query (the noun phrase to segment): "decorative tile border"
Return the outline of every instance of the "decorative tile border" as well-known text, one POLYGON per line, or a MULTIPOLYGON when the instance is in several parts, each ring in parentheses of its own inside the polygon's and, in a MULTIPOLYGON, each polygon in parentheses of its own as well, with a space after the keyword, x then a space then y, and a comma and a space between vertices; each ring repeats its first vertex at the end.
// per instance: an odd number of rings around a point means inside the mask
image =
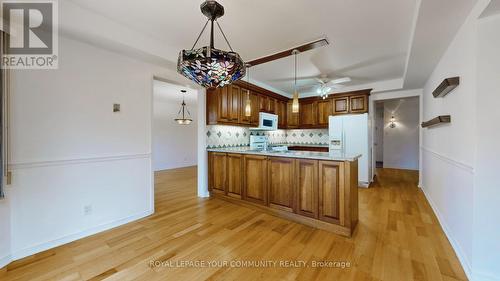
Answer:
POLYGON ((235 126, 217 125, 210 125, 206 127, 207 144, 207 148, 219 148, 245 146, 249 146, 249 139, 251 134, 258 135, 267 135, 271 144, 280 144, 284 143, 297 144, 328 144, 328 129, 315 129, 293 130, 261 131, 250 131, 248 128, 235 126))

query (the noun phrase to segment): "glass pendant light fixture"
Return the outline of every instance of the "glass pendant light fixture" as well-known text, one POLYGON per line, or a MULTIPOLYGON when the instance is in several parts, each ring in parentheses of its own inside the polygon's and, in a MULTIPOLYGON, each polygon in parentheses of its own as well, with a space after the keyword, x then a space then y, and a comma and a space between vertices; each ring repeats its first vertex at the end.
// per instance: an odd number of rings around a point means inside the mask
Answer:
POLYGON ((181 51, 178 58, 177 69, 179 73, 198 84, 206 88, 221 87, 228 85, 240 79, 245 75, 246 69, 245 64, 239 55, 232 48, 217 20, 220 17, 224 15, 224 7, 215 1, 207 0, 200 5, 201 11, 208 19, 191 49, 181 51), (225 51, 214 48, 214 22, 216 23, 231 51, 225 51), (210 21, 210 45, 195 49, 197 43, 203 33, 210 21))
POLYGON ((299 51, 297 50, 293 50, 292 53, 294 56, 295 63, 294 80, 294 90, 292 104, 292 113, 299 113, 299 94, 297 88, 297 56, 299 53, 299 51))
MULTIPOLYGON (((251 117, 251 112, 252 114, 251 106, 250 93, 247 89, 247 97, 245 105, 245 116, 247 117, 251 117)), ((250 64, 248 64, 246 65, 247 69, 247 82, 250 83, 250 64)))
POLYGON ((182 102, 181 107, 178 113, 178 117, 175 119, 173 120, 175 121, 180 125, 187 125, 191 124, 193 120, 192 121, 191 116, 184 99, 186 91, 187 90, 181 90, 182 95, 183 93, 183 98, 182 102), (187 116, 186 114, 187 112, 187 116))

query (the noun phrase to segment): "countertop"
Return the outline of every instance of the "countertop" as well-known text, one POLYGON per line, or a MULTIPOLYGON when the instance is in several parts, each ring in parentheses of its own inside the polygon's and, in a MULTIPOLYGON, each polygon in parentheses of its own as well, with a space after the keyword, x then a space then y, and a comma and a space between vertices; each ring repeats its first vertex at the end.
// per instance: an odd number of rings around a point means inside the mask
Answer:
POLYGON ((300 147, 329 147, 329 145, 327 144, 310 144, 292 143, 284 143, 280 144, 271 144, 271 146, 282 146, 295 147, 293 146, 300 147))
POLYGON ((327 152, 293 151, 262 151, 252 150, 248 147, 239 147, 217 148, 211 148, 206 151, 213 152, 231 153, 246 154, 250 154, 267 156, 280 157, 296 158, 311 159, 320 160, 343 161, 352 161, 356 160, 362 156, 360 155, 349 155, 338 152, 327 152))

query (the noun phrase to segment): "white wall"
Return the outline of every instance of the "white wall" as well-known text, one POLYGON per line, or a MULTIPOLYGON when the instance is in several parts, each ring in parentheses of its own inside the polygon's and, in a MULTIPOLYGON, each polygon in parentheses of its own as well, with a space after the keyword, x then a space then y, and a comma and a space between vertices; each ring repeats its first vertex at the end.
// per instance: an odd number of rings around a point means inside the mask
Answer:
POLYGON ((10 209, 10 203, 7 196, 3 199, 0 199, 0 269, 4 266, 9 263, 10 259, 11 249, 11 222, 10 218, 11 214, 10 209))
POLYGON ((375 159, 376 162, 383 162, 384 150, 384 107, 383 103, 377 103, 375 109, 375 116, 374 137, 375 159))
POLYGON ((156 171, 197 165, 197 98, 197 91, 191 89, 156 80, 154 81, 153 122, 153 169, 156 171), (187 90, 185 101, 193 119, 193 123, 189 125, 179 125, 174 120, 177 116, 182 100, 181 89, 187 90))
MULTIPOLYGON (((478 125, 485 115, 477 109, 491 103, 495 97, 486 91, 484 95, 486 100, 479 99, 477 77, 483 71, 478 69, 477 59, 480 52, 478 48, 478 17, 490 0, 480 0, 474 8, 443 56, 425 85, 423 96, 423 119, 427 120, 440 115, 451 114, 451 123, 423 130, 422 157, 422 187, 459 259, 468 277, 474 280, 490 280, 486 276, 499 276, 497 268, 484 264, 481 273, 476 272, 476 250, 480 251, 475 242, 492 221, 488 220, 485 224, 476 227, 477 210, 483 209, 479 205, 493 204, 498 207, 498 202, 484 201, 473 182, 481 182, 475 169, 480 166, 479 161, 484 165, 496 164, 485 158, 479 158, 479 151, 487 153, 492 146, 482 149, 477 146, 492 141, 498 142, 498 137, 489 132, 484 136, 478 132, 478 125), (446 77, 460 76, 460 86, 444 98, 432 98, 432 92, 446 77)), ((492 67, 498 67, 494 62, 499 55, 497 51, 490 51, 484 63, 492 67)), ((489 36, 484 36, 484 46, 491 45, 494 32, 489 36)), ((484 132, 495 129, 491 127, 493 122, 490 122, 484 132)), ((492 82, 487 87, 499 90, 492 82)), ((499 252, 494 246, 487 250, 499 252)), ((488 212, 488 219, 492 216, 496 212, 488 212)), ((492 262, 498 264, 498 256, 492 262)), ((483 194, 487 196, 491 189, 483 194)), ((490 173, 485 169, 484 174, 490 173)), ((486 183, 491 184, 487 178, 486 183)), ((486 69, 486 73, 492 70, 486 69)), ((490 200, 495 201, 494 196, 490 200)))
POLYGON ((8 194, 11 211, 11 254, 16 259, 153 213, 153 191, 151 159, 152 88, 154 74, 160 77, 180 77, 174 72, 72 40, 60 37, 59 54, 60 60, 59 69, 51 71, 14 71, 12 77, 11 131, 13 182, 8 194), (113 103, 121 103, 121 113, 112 113, 113 103), (84 216, 84 206, 92 205, 91 215, 84 216))
POLYGON ((474 222, 473 263, 473 271, 477 280, 489 278, 498 280, 500 276, 500 229, 500 224, 498 218, 500 211, 500 184, 498 174, 500 170, 500 116, 499 106, 500 102, 500 38, 499 34, 500 26, 500 14, 483 19, 479 22, 477 52, 478 56, 477 67, 477 83, 476 110, 477 114, 476 121, 476 143, 475 176, 473 198, 474 213, 473 218, 474 222))
POLYGON ((384 107, 383 142, 383 158, 384 168, 406 169, 415 170, 419 170, 419 122, 420 118, 419 113, 419 97, 409 98, 388 100, 383 102, 384 107), (394 115, 396 128, 390 128, 390 120, 394 115))

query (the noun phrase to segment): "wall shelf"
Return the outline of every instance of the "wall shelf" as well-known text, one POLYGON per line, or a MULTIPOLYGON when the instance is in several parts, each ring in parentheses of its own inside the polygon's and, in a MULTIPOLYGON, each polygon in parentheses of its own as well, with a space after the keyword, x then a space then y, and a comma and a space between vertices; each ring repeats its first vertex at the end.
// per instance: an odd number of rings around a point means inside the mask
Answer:
POLYGON ((451 77, 453 78, 448 78, 443 81, 433 92, 433 95, 435 98, 440 97, 444 97, 454 89, 460 84, 460 78, 458 77, 451 77))
POLYGON ((443 115, 432 119, 426 122, 422 122, 421 126, 424 128, 434 126, 443 123, 450 123, 451 121, 451 116, 449 115, 443 115))

